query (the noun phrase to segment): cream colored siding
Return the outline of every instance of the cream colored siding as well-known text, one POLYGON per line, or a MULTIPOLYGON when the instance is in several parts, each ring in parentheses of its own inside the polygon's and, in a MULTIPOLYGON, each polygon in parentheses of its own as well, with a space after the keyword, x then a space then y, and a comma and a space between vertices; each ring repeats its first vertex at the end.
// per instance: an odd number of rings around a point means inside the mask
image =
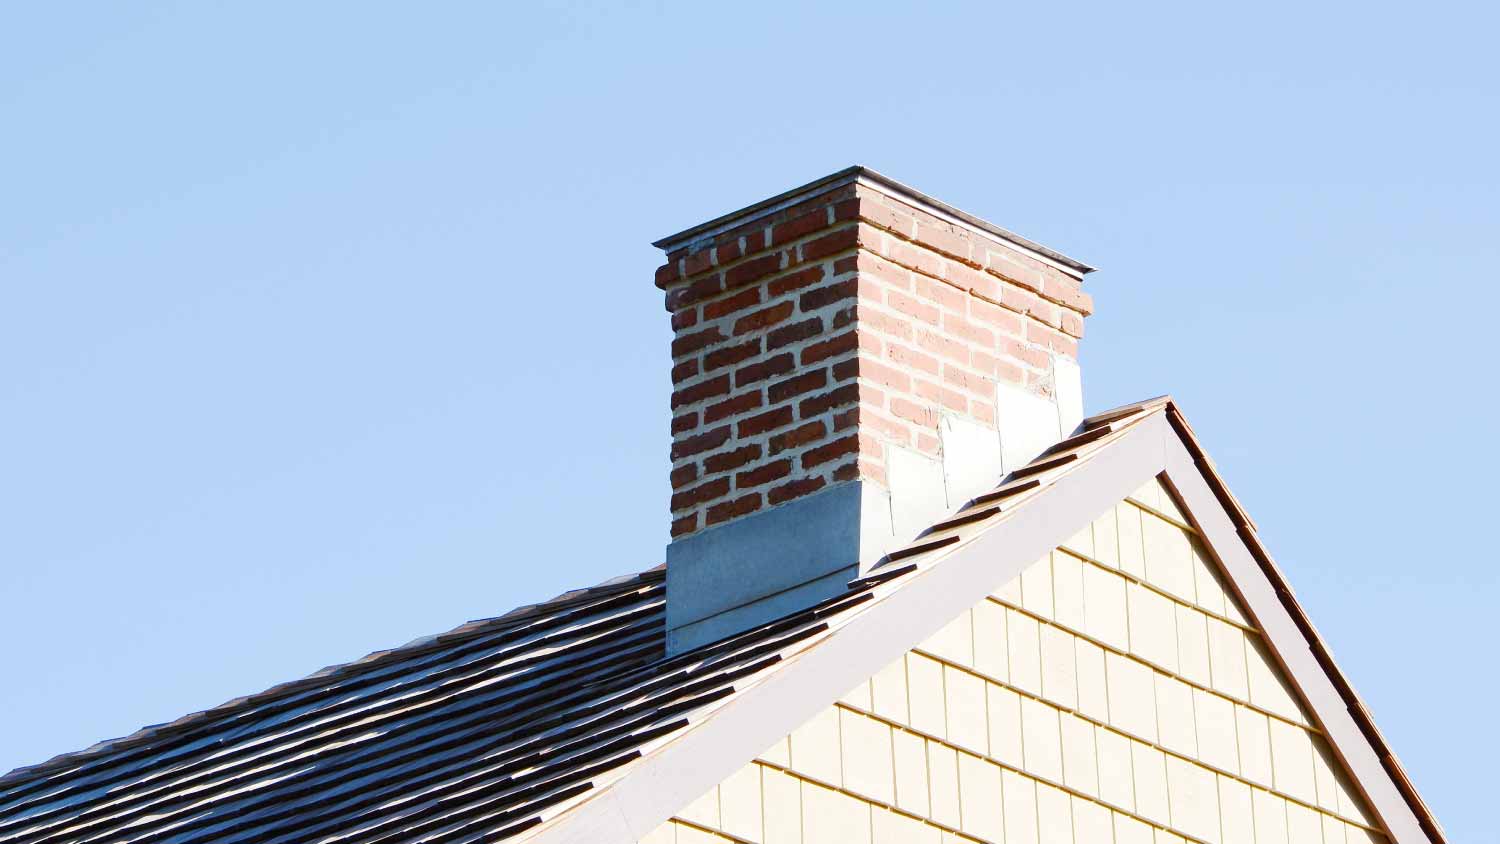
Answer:
POLYGON ((812 719, 646 839, 653 844, 731 840, 772 844, 1010 842, 1014 844, 1346 844, 1384 841, 1331 753, 1170 496, 1153 481, 1005 586, 812 719))

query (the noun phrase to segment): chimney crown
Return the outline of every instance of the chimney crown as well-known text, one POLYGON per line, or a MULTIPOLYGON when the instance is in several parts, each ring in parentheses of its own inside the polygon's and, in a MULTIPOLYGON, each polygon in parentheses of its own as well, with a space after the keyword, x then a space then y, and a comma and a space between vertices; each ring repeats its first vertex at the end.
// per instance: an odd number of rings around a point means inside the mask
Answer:
POLYGON ((853 167, 656 242, 669 256, 657 273, 673 328, 671 544, 668 548, 668 641, 674 652, 728 635, 837 593, 848 579, 868 571, 891 545, 904 541, 1070 432, 1083 416, 1076 349, 1092 302, 1079 286, 1090 267, 942 203, 865 168, 853 167))

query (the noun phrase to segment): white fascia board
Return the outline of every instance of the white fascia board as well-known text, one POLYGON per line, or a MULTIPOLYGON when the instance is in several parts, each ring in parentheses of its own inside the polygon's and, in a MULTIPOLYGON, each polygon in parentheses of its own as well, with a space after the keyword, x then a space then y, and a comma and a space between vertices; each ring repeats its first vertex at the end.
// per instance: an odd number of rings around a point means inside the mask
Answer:
POLYGON ((1138 422, 1118 440, 1051 484, 1005 520, 975 535, 887 596, 753 687, 747 688, 685 734, 638 763, 632 771, 523 840, 537 844, 633 844, 861 682, 938 631, 953 618, 1005 584, 1164 468, 1164 439, 1176 436, 1162 413, 1138 422))
POLYGON ((1195 460, 1179 438, 1173 437, 1167 448, 1167 477, 1201 536, 1215 556, 1285 672, 1306 701, 1338 757, 1396 844, 1426 844, 1429 840, 1411 808, 1350 713, 1342 697, 1311 650, 1308 642, 1207 482, 1195 460))

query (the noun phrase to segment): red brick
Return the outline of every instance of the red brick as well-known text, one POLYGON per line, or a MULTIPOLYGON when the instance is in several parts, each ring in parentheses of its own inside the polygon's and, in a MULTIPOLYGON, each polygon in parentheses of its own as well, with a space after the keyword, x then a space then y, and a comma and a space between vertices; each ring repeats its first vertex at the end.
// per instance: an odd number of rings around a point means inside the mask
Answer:
POLYGON ((674 519, 671 523, 671 537, 676 537, 688 534, 697 530, 698 518, 698 513, 692 513, 678 519, 674 519))
POLYGON ((699 426, 699 416, 697 412, 694 412, 686 414, 674 417, 671 423, 671 433, 674 435, 688 431, 699 426))
POLYGON ((723 291, 723 282, 719 275, 715 274, 698 280, 685 286, 672 289, 667 292, 665 301, 667 310, 675 312, 694 303, 716 296, 723 291))
POLYGON ((999 284, 998 280, 982 271, 960 263, 950 262, 946 268, 944 278, 947 283, 963 291, 968 291, 977 287, 983 288, 999 284))
POLYGON ((755 282, 780 269, 781 263, 781 257, 779 253, 773 253, 749 259, 731 268, 724 273, 724 280, 726 289, 735 289, 755 282))
POLYGON ((835 382, 843 381, 858 377, 860 360, 858 357, 856 357, 836 362, 832 365, 831 369, 835 382))
POLYGON ((702 250, 686 256, 683 267, 683 275, 690 277, 712 268, 712 258, 709 250, 702 250))
POLYGON ((859 216, 870 223, 897 233, 905 237, 909 237, 915 232, 915 222, 909 213, 905 213, 881 202, 875 201, 867 197, 861 197, 859 211, 859 216))
POLYGON ((994 395, 994 382, 981 375, 950 364, 943 367, 943 377, 946 382, 977 395, 994 395))
POLYGON ((718 327, 712 327, 692 333, 679 335, 673 339, 671 350, 673 358, 686 355, 727 339, 718 327))
POLYGON ((897 420, 891 419, 880 413, 861 407, 860 412, 860 420, 864 430, 874 433, 886 440, 901 445, 909 445, 911 441, 911 431, 907 425, 897 420))
POLYGON ((764 360, 746 364, 736 370, 734 376, 736 388, 741 388, 746 385, 790 372, 795 368, 793 353, 785 352, 764 360))
POLYGON ((910 390, 910 376, 884 364, 866 359, 861 359, 859 363, 859 376, 897 391, 906 392, 910 390))
POLYGON ((969 364, 969 349, 964 343, 951 337, 944 333, 926 330, 918 330, 916 337, 917 345, 924 350, 963 364, 969 364))
POLYGON ((726 425, 719 428, 674 442, 671 448, 671 460, 676 460, 709 451, 723 445, 730 437, 730 426, 726 425))
POLYGON ((979 421, 988 425, 994 426, 996 424, 995 405, 975 399, 971 399, 970 404, 970 415, 979 421))
POLYGON ((860 314, 861 327, 873 329, 887 335, 910 341, 913 335, 912 323, 886 313, 870 308, 863 308, 860 314))
POLYGON ((699 373, 699 363, 697 359, 689 359, 674 366, 671 371, 672 382, 676 383, 695 376, 699 373))
POLYGON ((994 346, 995 336, 993 331, 968 320, 962 316, 953 314, 944 314, 943 321, 943 328, 948 334, 984 348, 990 348, 994 346))
POLYGON ((843 300, 854 298, 857 294, 857 280, 850 278, 826 286, 808 291, 800 296, 799 304, 800 310, 805 313, 814 311, 843 300))
POLYGON ((721 497, 729 493, 730 485, 728 477, 722 477, 707 482, 695 487, 674 494, 671 499, 671 510, 677 511, 698 505, 721 497))
POLYGON ((942 307, 955 312, 961 313, 965 310, 968 294, 966 290, 957 288, 944 282, 931 279, 924 276, 919 276, 914 279, 914 287, 916 294, 924 299, 934 302, 942 307))
POLYGON ((1038 270, 1019 264, 1016 258, 989 251, 986 261, 986 268, 989 272, 1034 291, 1040 291, 1042 286, 1042 274, 1038 270))
POLYGON ((763 453, 760 444, 750 444, 731 451, 714 454, 704 459, 704 470, 709 473, 717 473, 737 469, 759 459, 763 453))
POLYGON ((760 510, 762 498, 760 493, 756 492, 733 500, 720 503, 709 508, 706 514, 707 524, 712 525, 760 510))
POLYGON ((1013 335, 1019 335, 1022 331, 1022 320, 1015 314, 1003 308, 997 303, 978 298, 970 300, 970 313, 973 318, 997 327, 1003 332, 1013 335))
POLYGON ((998 303, 1002 297, 1002 289, 1012 283, 986 273, 977 273, 968 284, 967 288, 971 296, 975 296, 990 302, 998 303))
POLYGON ((859 435, 850 435, 842 438, 808 450, 800 455, 801 466, 805 471, 827 462, 851 454, 857 454, 860 450, 859 435))
POLYGON ((1062 314, 1062 330, 1071 336, 1077 338, 1082 338, 1084 334, 1084 320, 1082 316, 1074 312, 1065 310, 1062 314))
POLYGON ((917 226, 916 240, 938 251, 967 262, 971 259, 969 239, 946 224, 924 224, 917 226))
POLYGON ((698 467, 696 464, 688 463, 673 469, 670 475, 671 485, 675 490, 698 479, 698 467))
POLYGON ((703 319, 708 320, 713 320, 737 311, 757 305, 761 302, 762 293, 760 287, 751 287, 736 294, 722 299, 707 303, 703 307, 703 319))
POLYGON ((1026 372, 1019 366, 1007 360, 998 360, 996 368, 996 376, 998 380, 1014 384, 1025 384, 1026 372))
POLYGON ((740 421, 736 425, 737 437, 744 438, 764 433, 789 424, 794 420, 791 406, 782 406, 740 421))
POLYGON ((741 257, 744 253, 738 236, 734 236, 718 243, 715 248, 715 261, 720 265, 725 265, 741 257))
POLYGON ((1040 370, 1049 370, 1051 365, 1050 357, 1045 350, 1015 339, 1006 337, 1002 338, 999 348, 1002 354, 1006 355, 1015 361, 1023 363, 1040 370))
POLYGON ((1092 313, 1092 300, 1090 296, 1079 289, 1077 282, 1056 277, 1048 276, 1043 278, 1042 295, 1049 299, 1084 315, 1092 313))
POLYGON ((942 277, 944 269, 944 261, 940 256, 924 248, 904 243, 894 242, 886 251, 886 257, 897 264, 908 267, 926 275, 934 277, 942 277))
POLYGON ((784 459, 752 469, 741 472, 736 476, 736 489, 746 489, 765 484, 787 476, 790 472, 791 466, 790 460, 784 459))
POLYGON ((663 265, 656 270, 655 275, 655 284, 660 288, 664 289, 673 282, 681 278, 676 261, 673 261, 663 265))
POLYGON ((822 320, 816 316, 801 322, 781 327, 771 331, 767 338, 767 351, 769 351, 807 339, 817 335, 822 332, 823 328, 822 320))
POLYGON ((953 389, 925 379, 919 379, 915 384, 915 393, 920 397, 939 404, 952 410, 962 413, 966 413, 968 409, 967 397, 953 389))
POLYGON ((760 392, 751 392, 742 394, 707 407, 703 412, 704 424, 708 424, 727 417, 753 410, 761 406, 762 400, 760 392))
POLYGON ((767 494, 767 500, 771 505, 775 505, 816 492, 826 485, 826 481, 820 477, 795 479, 772 489, 767 494))
POLYGON ((803 348, 801 352, 801 362, 804 367, 830 358, 851 352, 859 348, 859 336, 857 330, 848 332, 803 348))
POLYGON ((1018 287, 1004 288, 1001 305, 1032 317, 1054 327, 1061 326, 1061 311, 1060 307, 1018 287))
POLYGON ((767 390, 768 401, 773 404, 778 404, 788 399, 827 385, 828 375, 826 368, 806 372, 770 385, 767 390))
POLYGON ((792 302, 788 301, 776 304, 740 318, 734 323, 733 334, 739 335, 780 323, 793 313, 794 307, 792 302))
POLYGON ((825 436, 827 432, 825 424, 821 421, 815 421, 800 426, 795 429, 771 437, 769 441, 770 454, 774 455, 787 449, 794 448, 814 442, 825 436))
POLYGON ((696 307, 690 307, 672 314, 671 319, 671 326, 674 331, 678 331, 695 325, 698 321, 698 311, 696 307))
POLYGON ((757 337, 745 342, 713 351, 704 356, 703 365, 705 372, 710 372, 740 363, 761 353, 761 339, 757 337))
POLYGON ((834 469, 832 475, 835 481, 845 481, 863 478, 868 479, 888 488, 889 486, 886 472, 883 466, 873 460, 861 459, 851 461, 834 469))
POLYGON ((923 427, 935 427, 937 422, 937 413, 933 408, 899 397, 893 397, 890 402, 891 412, 900 418, 905 419, 923 427))
POLYGON ((887 359, 898 365, 911 368, 934 375, 940 374, 940 365, 937 359, 929 355, 904 346, 892 343, 887 346, 886 355, 887 359))
POLYGON ((670 405, 674 409, 680 406, 693 403, 717 396, 727 394, 730 389, 730 377, 726 374, 674 391, 670 405))
POLYGON ((936 326, 941 324, 941 313, 939 308, 931 303, 925 302, 898 290, 887 290, 886 295, 886 302, 894 310, 911 317, 936 326))
POLYGON ((918 433, 916 443, 918 451, 934 456, 941 454, 941 442, 937 437, 926 433, 918 433))
POLYGON ((775 297, 815 284, 824 279, 825 274, 823 266, 814 266, 802 269, 771 281, 767 288, 770 296, 775 297))
POLYGON ((800 248, 802 260, 807 261, 815 261, 834 254, 855 248, 860 243, 860 233, 858 228, 850 227, 830 233, 811 241, 802 244, 800 248))
POLYGON ((1052 350, 1076 359, 1078 349, 1078 345, 1076 340, 1060 332, 1036 323, 1028 323, 1027 328, 1027 338, 1033 342, 1045 345, 1052 350))
POLYGON ((868 279, 879 283, 886 287, 910 291, 912 273, 906 269, 876 254, 861 251, 855 256, 861 279, 868 279))
POLYGON ((828 223, 828 216, 826 208, 820 208, 814 211, 776 224, 772 227, 771 244, 775 246, 797 239, 827 227, 828 223))
POLYGON ((800 418, 807 419, 815 417, 831 409, 845 405, 858 403, 860 396, 859 385, 850 383, 817 395, 806 398, 799 405, 800 418))

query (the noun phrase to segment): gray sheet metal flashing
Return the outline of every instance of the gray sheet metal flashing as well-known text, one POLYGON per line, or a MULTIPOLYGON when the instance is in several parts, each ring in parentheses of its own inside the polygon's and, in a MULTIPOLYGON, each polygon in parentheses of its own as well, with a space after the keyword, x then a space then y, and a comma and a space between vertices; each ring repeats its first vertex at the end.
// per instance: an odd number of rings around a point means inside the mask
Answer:
POLYGON ((706 241, 757 216, 767 215, 853 183, 863 184, 903 200, 939 217, 1002 240, 1078 278, 1093 272, 1095 268, 941 201, 867 167, 854 165, 769 198, 655 241, 652 245, 667 252, 706 241))
POLYGON ((809 606, 845 587, 825 580, 835 573, 863 574, 859 566, 872 564, 889 548, 893 539, 890 496, 881 486, 856 480, 708 529, 671 543, 666 549, 668 653, 677 653, 778 617, 796 609, 792 604, 804 599, 809 606))
POLYGON ((860 565, 852 564, 825 575, 723 612, 667 630, 667 654, 675 654, 737 634, 769 621, 789 615, 847 591, 849 582, 861 576, 860 565))
POLYGON ((793 658, 795 662, 730 700, 703 723, 642 760, 640 766, 556 823, 543 825, 526 840, 540 844, 626 844, 637 841, 791 731, 1006 582, 1163 469, 1163 437, 1176 435, 1160 415, 1141 422, 1119 441, 1039 493, 1011 517, 963 543, 866 612, 831 633, 823 643, 793 658))

